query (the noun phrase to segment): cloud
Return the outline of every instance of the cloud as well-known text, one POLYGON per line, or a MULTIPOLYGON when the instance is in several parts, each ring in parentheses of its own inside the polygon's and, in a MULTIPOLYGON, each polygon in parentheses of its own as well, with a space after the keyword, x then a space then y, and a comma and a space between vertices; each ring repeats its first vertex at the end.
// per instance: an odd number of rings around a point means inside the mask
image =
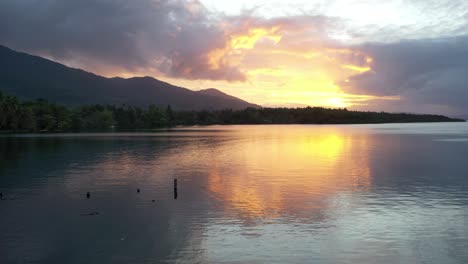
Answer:
POLYGON ((0 43, 14 48, 49 57, 56 60, 79 66, 86 65, 87 69, 102 72, 111 72, 115 70, 134 72, 152 70, 173 77, 192 79, 220 79, 233 81, 246 79, 241 70, 223 64, 216 70, 210 69, 206 56, 210 50, 225 47, 225 35, 216 24, 217 18, 207 12, 203 6, 197 1, 168 0, 148 1, 104 0, 69 1, 43 0, 6 0, 0 2, 0 43))
POLYGON ((289 17, 267 18, 255 16, 253 11, 248 11, 236 16, 230 16, 209 12, 198 0, 143 0, 139 1, 113 0, 59 1, 54 0, 0 0, 0 43, 12 48, 47 57, 65 64, 106 75, 123 74, 145 74, 192 80, 211 80, 246 81, 247 77, 244 67, 246 53, 257 45, 269 45, 268 40, 277 42, 281 39, 283 48, 291 50, 330 45, 333 41, 328 36, 329 30, 335 27, 337 20, 321 16, 302 15, 289 17))
POLYGON ((400 96, 405 99, 402 108, 416 112, 431 107, 449 106, 449 111, 443 112, 458 113, 468 113, 468 107, 466 100, 468 93, 468 35, 458 37, 434 39, 403 41, 389 44, 367 44, 356 47, 373 58, 371 69, 373 70, 349 77, 347 82, 341 82, 342 89, 350 93, 383 96, 400 96))

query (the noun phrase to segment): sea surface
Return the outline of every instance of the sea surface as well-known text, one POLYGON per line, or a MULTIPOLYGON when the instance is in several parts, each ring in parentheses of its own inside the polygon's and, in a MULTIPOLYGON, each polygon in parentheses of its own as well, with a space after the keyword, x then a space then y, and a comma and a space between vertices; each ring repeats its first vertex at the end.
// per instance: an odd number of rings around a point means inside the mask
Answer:
POLYGON ((136 133, 103 133, 2 135, 0 142, 0 263, 267 263, 468 263, 468 123, 423 123, 418 124, 344 125, 226 126, 191 127, 136 133), (174 179, 177 179, 177 198, 175 194, 174 179))

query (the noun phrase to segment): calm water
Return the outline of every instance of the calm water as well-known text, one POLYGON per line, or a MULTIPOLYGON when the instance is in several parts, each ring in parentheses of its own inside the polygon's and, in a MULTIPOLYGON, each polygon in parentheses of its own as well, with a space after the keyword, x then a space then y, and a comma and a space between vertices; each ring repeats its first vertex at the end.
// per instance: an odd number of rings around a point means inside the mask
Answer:
POLYGON ((0 205, 0 263, 299 263, 468 263, 468 123, 445 124, 409 124, 343 126, 214 126, 148 133, 25 135, 0 137, 0 192, 4 193, 0 205), (178 178, 178 200, 174 199, 173 178, 178 178), (86 199, 88 190, 92 197, 86 199))

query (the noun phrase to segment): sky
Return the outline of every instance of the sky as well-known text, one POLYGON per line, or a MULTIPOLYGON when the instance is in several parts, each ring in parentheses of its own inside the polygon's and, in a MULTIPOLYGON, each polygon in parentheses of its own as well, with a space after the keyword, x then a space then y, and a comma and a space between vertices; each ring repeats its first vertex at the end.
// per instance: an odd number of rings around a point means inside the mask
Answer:
POLYGON ((173 84, 195 90, 214 88, 245 100, 265 106, 279 106, 296 107, 308 106, 345 107, 349 109, 417 113, 435 113, 456 116, 468 116, 468 0, 335 0, 319 1, 291 0, 287 1, 243 0, 230 1, 210 0, 85 0, 81 1, 63 0, 2 0, 0 4, 0 44, 14 49, 49 58, 58 62, 109 77, 151 76, 173 84))

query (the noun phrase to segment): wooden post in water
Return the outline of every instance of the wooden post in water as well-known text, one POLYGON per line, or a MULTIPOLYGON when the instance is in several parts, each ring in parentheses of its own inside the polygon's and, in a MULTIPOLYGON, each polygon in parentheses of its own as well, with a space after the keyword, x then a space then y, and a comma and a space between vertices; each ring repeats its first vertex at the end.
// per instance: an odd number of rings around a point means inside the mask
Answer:
POLYGON ((177 179, 174 179, 174 199, 177 199, 178 194, 177 179))
POLYGON ((90 197, 90 192, 87 192, 86 194, 86 198, 89 199, 90 197))
POLYGON ((140 189, 138 187, 137 189, 137 193, 140 193, 140 189))

